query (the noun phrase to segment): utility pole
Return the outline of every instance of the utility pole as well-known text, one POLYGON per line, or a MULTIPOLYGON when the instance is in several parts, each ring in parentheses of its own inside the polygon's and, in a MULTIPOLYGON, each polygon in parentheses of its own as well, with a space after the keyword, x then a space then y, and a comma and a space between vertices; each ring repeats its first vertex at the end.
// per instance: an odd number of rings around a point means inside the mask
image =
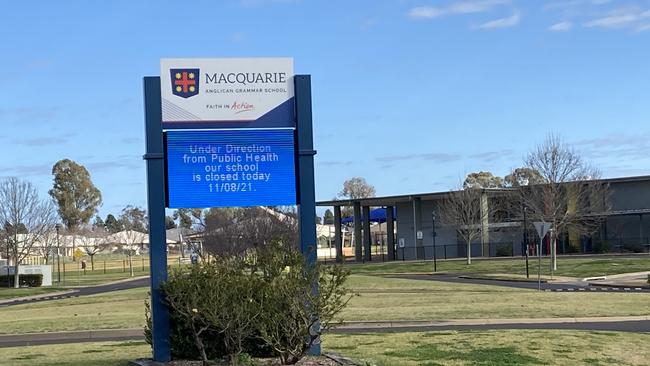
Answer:
POLYGON ((59 233, 61 226, 62 225, 57 223, 55 226, 56 231, 57 251, 57 272, 58 284, 62 283, 61 282, 61 276, 60 255, 60 250, 59 233))
POLYGON ((434 273, 437 272, 437 265, 436 244, 436 239, 435 220, 436 218, 435 211, 432 211, 432 227, 433 247, 433 257, 434 269, 434 273))
POLYGON ((523 249, 525 254, 526 272, 527 279, 529 279, 530 278, 529 273, 529 268, 528 247, 528 236, 527 215, 527 207, 524 207, 523 212, 524 225, 523 238, 524 242, 523 249))

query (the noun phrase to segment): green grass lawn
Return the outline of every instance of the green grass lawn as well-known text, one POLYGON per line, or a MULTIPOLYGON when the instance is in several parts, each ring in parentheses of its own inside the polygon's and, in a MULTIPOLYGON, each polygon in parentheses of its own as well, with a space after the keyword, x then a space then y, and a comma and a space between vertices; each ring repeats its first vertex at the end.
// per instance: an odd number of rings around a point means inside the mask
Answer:
POLYGON ((17 289, 13 288, 0 287, 0 300, 10 299, 13 298, 31 296, 63 291, 67 289, 65 289, 58 287, 48 287, 26 288, 21 288, 17 289))
POLYGON ((545 292, 496 286, 461 284, 441 282, 383 278, 353 275, 349 280, 348 285, 360 294, 353 298, 343 313, 344 320, 435 320, 458 319, 567 317, 650 315, 650 293, 633 293, 545 292))
POLYGON ((323 346, 325 350, 340 353, 369 365, 388 366, 404 366, 475 365, 488 366, 563 365, 589 365, 594 366, 617 365, 650 365, 650 349, 646 346, 650 340, 650 334, 640 333, 582 331, 547 330, 496 330, 494 331, 457 331, 416 333, 396 333, 349 335, 328 335, 323 338, 323 346))
MULTIPOLYGON (((334 352, 348 356, 367 365, 388 366, 434 366, 449 365, 454 366, 469 365, 492 366, 560 365, 564 366, 579 365, 601 366, 612 365, 648 365, 650 350, 647 345, 650 340, 650 334, 609 332, 547 330, 497 330, 491 331, 461 331, 397 333, 346 335, 331 334, 323 337, 323 352, 334 352)), ((150 348, 145 342, 106 342, 0 348, 0 359, 5 365, 20 366, 38 365, 43 366, 126 366, 129 360, 150 356, 150 348)))
POLYGON ((150 347, 144 341, 132 342, 111 342, 32 346, 28 347, 22 347, 0 348, 0 359, 3 365, 20 366, 30 366, 34 365, 45 366, 127 366, 129 360, 140 358, 151 357, 150 347))
MULTIPOLYGON (((598 258, 562 257, 558 258, 558 269, 554 274, 558 276, 578 277, 580 278, 634 272, 650 271, 650 255, 640 255, 633 257, 612 257, 598 258)), ((508 259, 482 259, 474 260, 471 265, 466 265, 464 260, 441 260, 437 262, 437 270, 440 272, 457 273, 492 274, 496 273, 503 274, 526 275, 525 260, 520 258, 508 259)), ((394 262, 360 264, 352 264, 348 267, 356 274, 403 273, 431 273, 433 269, 433 261, 420 261, 406 262, 394 261, 394 262)), ((529 258, 529 266, 531 277, 537 276, 537 258, 529 258)), ((542 275, 550 275, 549 259, 543 258, 542 263, 542 275)))
POLYGON ((147 287, 129 290, 119 291, 98 295, 33 303, 0 308, 0 333, 11 334, 81 330, 104 329, 137 328, 144 326, 144 301, 147 296, 147 287))
MULTIPOLYGON (((127 279, 131 278, 129 269, 127 268, 125 273, 122 269, 117 269, 107 270, 105 274, 103 270, 97 270, 93 271, 87 270, 85 274, 81 271, 67 271, 65 277, 62 275, 61 281, 62 279, 61 287, 68 287, 89 286, 98 285, 110 282, 127 279)), ((134 277, 143 276, 149 276, 149 267, 145 267, 144 272, 140 266, 139 268, 134 266, 134 277)), ((57 276, 56 271, 53 276, 53 282, 56 286, 57 276)))
MULTIPOLYGON (((348 307, 341 315, 345 321, 388 320, 438 320, 480 318, 617 316, 650 314, 650 293, 571 293, 543 292, 494 286, 457 284, 440 282, 383 278, 354 275, 349 280, 348 285, 360 294, 351 300, 348 307)), ((147 296, 147 287, 84 297, 51 301, 0 308, 0 333, 6 334, 101 329, 140 328, 144 326, 144 300, 147 296)))

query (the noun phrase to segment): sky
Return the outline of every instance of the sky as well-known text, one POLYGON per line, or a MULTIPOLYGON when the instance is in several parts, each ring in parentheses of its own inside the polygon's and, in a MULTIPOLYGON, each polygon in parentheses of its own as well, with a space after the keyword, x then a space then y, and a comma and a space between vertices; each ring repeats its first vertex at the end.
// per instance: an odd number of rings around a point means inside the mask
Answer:
POLYGON ((0 23, 0 111, 1 177, 16 176, 33 182, 44 197, 52 184, 51 166, 59 159, 70 158, 85 166, 104 197, 100 215, 117 214, 128 204, 146 207, 142 76, 159 75, 160 58, 293 57, 297 74, 312 74, 312 86, 317 200, 329 200, 337 195, 346 179, 359 175, 376 187, 378 196, 450 190, 458 186, 468 172, 489 171, 501 176, 522 164, 522 157, 550 133, 559 135, 608 178, 650 174, 650 0, 371 0, 339 1, 277 0, 189 1, 2 1, 3 19, 0 23))

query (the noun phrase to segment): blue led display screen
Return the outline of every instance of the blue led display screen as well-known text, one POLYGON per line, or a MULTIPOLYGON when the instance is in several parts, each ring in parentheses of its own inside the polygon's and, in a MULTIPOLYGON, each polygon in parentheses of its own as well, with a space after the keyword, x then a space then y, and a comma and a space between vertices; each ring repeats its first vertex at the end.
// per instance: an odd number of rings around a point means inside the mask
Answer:
POLYGON ((166 151, 168 208, 193 208, 291 205, 296 204, 296 188, 294 150, 294 131, 290 129, 230 130, 190 131, 166 131, 166 151))

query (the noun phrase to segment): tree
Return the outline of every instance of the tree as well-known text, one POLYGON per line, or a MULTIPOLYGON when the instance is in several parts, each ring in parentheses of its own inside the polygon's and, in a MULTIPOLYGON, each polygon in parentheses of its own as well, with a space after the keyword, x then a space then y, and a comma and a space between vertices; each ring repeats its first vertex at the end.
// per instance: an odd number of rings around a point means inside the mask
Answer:
POLYGON ((323 219, 323 223, 326 225, 330 225, 334 224, 334 216, 331 210, 329 209, 327 209, 324 213, 323 219))
POLYGON ((204 250, 216 256, 225 257, 245 256, 246 252, 253 248, 266 246, 272 241, 280 241, 291 246, 297 247, 298 239, 298 221, 292 216, 269 209, 260 207, 251 207, 249 208, 231 208, 211 209, 206 218, 206 226, 203 237, 203 244, 204 250))
POLYGON ((105 222, 105 226, 107 230, 111 233, 116 233, 122 231, 123 229, 121 222, 115 218, 116 217, 112 214, 108 214, 106 219, 105 222))
POLYGON ((177 226, 174 220, 171 216, 165 216, 165 229, 168 230, 176 228, 177 226))
POLYGON ((495 176, 490 172, 481 171, 468 174, 463 184, 463 188, 503 188, 503 179, 499 177, 495 176))
POLYGON ((107 248, 108 244, 108 239, 109 233, 105 227, 93 225, 89 227, 83 227, 78 231, 80 243, 80 245, 91 259, 91 270, 94 270, 94 256, 98 253, 107 248))
POLYGON ((518 187, 531 185, 540 184, 544 183, 544 180, 538 171, 534 169, 523 167, 521 167, 514 170, 504 178, 504 187, 518 187))
POLYGON ((354 177, 347 180, 343 183, 343 188, 339 195, 340 198, 357 199, 367 198, 371 197, 375 197, 376 193, 374 186, 370 185, 364 178, 360 177, 354 177))
MULTIPOLYGON (((338 198, 341 199, 352 199, 350 200, 375 197, 376 193, 374 186, 370 185, 364 178, 360 177, 354 177, 347 180, 343 183, 343 189, 339 193, 338 198)), ((353 209, 350 207, 342 207, 342 217, 349 217, 353 215, 353 209)))
POLYGON ((105 229, 106 227, 106 225, 103 219, 98 215, 96 215, 94 219, 93 226, 94 227, 100 227, 105 229))
POLYGON ((483 229, 484 223, 489 222, 489 219, 496 210, 496 205, 487 203, 487 196, 484 197, 484 190, 477 188, 467 188, 465 189, 448 193, 443 199, 439 209, 441 218, 443 222, 453 227, 457 233, 467 246, 467 265, 471 264, 471 243, 480 237, 483 229))
POLYGON ((119 220, 123 229, 120 239, 122 247, 122 251, 127 255, 130 269, 130 277, 134 276, 132 260, 132 256, 136 254, 138 247, 143 245, 147 230, 147 218, 146 211, 138 207, 128 205, 123 209, 119 220))
POLYGON ((14 266, 14 287, 18 288, 20 284, 19 279, 19 263, 30 254, 35 243, 42 241, 46 234, 54 229, 55 219, 54 207, 51 201, 40 199, 37 190, 30 182, 20 180, 14 177, 10 177, 0 182, 0 222, 4 222, 14 266), (18 233, 23 224, 27 232, 23 234, 18 233))
POLYGON ((45 262, 45 264, 49 264, 51 259, 53 259, 54 254, 56 251, 56 246, 57 242, 56 232, 50 229, 41 238, 38 243, 34 243, 33 252, 37 253, 45 262))
POLYGON ((185 230, 190 230, 196 227, 201 230, 205 228, 204 213, 202 209, 191 209, 181 208, 174 211, 173 215, 173 219, 178 221, 178 227, 185 230))
POLYGON ((89 173, 84 166, 68 159, 64 159, 59 161, 53 166, 52 171, 54 178, 53 188, 48 192, 58 205, 58 212, 61 219, 66 228, 73 234, 73 252, 75 245, 74 232, 80 226, 88 223, 95 214, 102 201, 101 193, 93 184, 89 173))
POLYGON ((597 230, 604 219, 603 213, 609 209, 609 185, 598 180, 600 172, 583 161, 577 152, 563 141, 558 135, 548 135, 546 140, 533 149, 525 158, 526 168, 539 172, 542 184, 524 186, 519 189, 522 204, 527 210, 532 221, 545 221, 551 223, 551 242, 552 266, 555 271, 557 267, 556 254, 556 239, 559 234, 574 232, 580 234, 591 234, 597 230))

